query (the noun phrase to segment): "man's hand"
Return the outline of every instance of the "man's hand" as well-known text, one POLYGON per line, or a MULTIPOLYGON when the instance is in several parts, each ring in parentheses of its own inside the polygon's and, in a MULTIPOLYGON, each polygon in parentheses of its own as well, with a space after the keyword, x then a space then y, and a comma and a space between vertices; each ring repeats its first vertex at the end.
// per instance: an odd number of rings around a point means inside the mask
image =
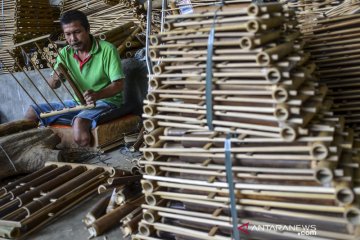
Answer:
POLYGON ((90 105, 91 104, 95 104, 98 99, 97 92, 96 92, 92 90, 89 90, 85 91, 83 95, 86 102, 86 104, 90 105))

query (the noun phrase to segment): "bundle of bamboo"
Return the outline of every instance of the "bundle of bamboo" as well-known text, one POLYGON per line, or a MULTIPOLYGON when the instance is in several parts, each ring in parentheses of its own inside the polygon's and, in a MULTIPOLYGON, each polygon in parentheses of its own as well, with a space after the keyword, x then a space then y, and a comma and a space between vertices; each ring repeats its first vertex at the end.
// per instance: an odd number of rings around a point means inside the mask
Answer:
MULTIPOLYGON (((141 186, 139 180, 141 179, 141 175, 133 175, 135 176, 130 176, 114 178, 109 178, 106 184, 99 186, 98 190, 99 194, 112 190, 112 193, 106 195, 96 204, 93 207, 84 218, 83 221, 87 228, 90 234, 90 238, 101 235, 107 231, 120 223, 126 224, 132 219, 140 215, 141 217, 141 210, 140 206, 144 203, 144 197, 141 191, 141 186)), ((131 220, 134 225, 136 220, 131 220)), ((123 230, 126 231, 130 231, 134 229, 123 230)))
POLYGON ((150 37, 150 56, 155 65, 150 82, 152 88, 144 107, 144 128, 148 133, 143 137, 147 146, 142 149, 145 160, 139 162, 145 166, 146 174, 141 182, 146 203, 143 207, 143 218, 133 239, 232 239, 233 220, 229 216, 230 208, 235 211, 240 219, 235 225, 246 224, 251 231, 251 239, 311 239, 308 234, 315 234, 301 228, 292 228, 288 225, 304 224, 316 227, 316 237, 330 239, 355 239, 359 238, 360 212, 357 195, 359 155, 352 130, 344 127, 344 122, 330 111, 331 102, 326 100, 327 88, 318 83, 314 73, 316 66, 309 61, 310 57, 304 50, 294 13, 280 4, 264 5, 250 5, 247 9, 221 8, 215 12, 208 11, 198 14, 167 16, 164 32, 150 37), (233 177, 233 183, 228 182, 230 161, 233 166, 230 170, 233 177), (254 231, 265 226, 273 226, 269 231, 254 231), (236 199, 228 204, 233 193, 236 199))
MULTIPOLYGON (((308 35, 308 51, 312 52, 312 57, 318 68, 318 73, 321 83, 325 83, 331 91, 329 94, 330 98, 334 103, 333 108, 335 115, 345 117, 345 122, 347 126, 354 128, 357 134, 357 139, 360 132, 359 124, 360 120, 359 115, 360 109, 357 105, 359 101, 360 97, 358 93, 360 90, 360 86, 358 82, 358 77, 360 73, 359 63, 360 57, 357 48, 360 44, 360 40, 357 38, 360 32, 359 24, 360 20, 360 13, 355 14, 333 17, 315 21, 316 26, 308 35)), ((360 1, 356 4, 360 7, 360 1)))
POLYGON ((329 0, 306 1, 308 0, 291 1, 285 0, 281 2, 286 2, 289 8, 295 9, 297 13, 298 20, 301 24, 300 28, 301 28, 302 32, 306 32, 310 31, 311 33, 313 27, 317 25, 317 20, 325 19, 328 17, 332 17, 348 15, 352 15, 360 10, 359 1, 357 0, 343 0, 339 1, 329 0))
MULTIPOLYGON (((3 11, 0 35, 1 44, 0 47, 0 58, 6 65, 12 69, 19 70, 14 65, 14 60, 6 51, 6 49, 10 48, 17 43, 50 33, 58 29, 58 25, 53 22, 55 20, 54 11, 55 11, 50 5, 48 0, 19 0, 17 1, 3 0, 3 11)), ((23 66, 26 66, 25 62, 27 57, 21 52, 13 52, 15 58, 21 62, 23 66)), ((3 68, 3 72, 6 72, 3 68)))
POLYGON ((133 57, 136 51, 144 46, 144 40, 140 37, 143 31, 141 27, 137 25, 133 22, 126 22, 128 23, 115 27, 113 27, 109 30, 100 34, 95 34, 95 36, 102 40, 105 40, 113 44, 117 49, 122 59, 129 58, 133 57))

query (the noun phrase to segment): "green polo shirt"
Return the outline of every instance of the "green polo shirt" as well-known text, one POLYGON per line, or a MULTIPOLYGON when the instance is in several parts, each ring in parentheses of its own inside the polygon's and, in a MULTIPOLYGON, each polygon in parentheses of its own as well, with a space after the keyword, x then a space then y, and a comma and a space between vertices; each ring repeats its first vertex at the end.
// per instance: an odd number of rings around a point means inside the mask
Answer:
MULTIPOLYGON (((111 43, 93 38, 92 36, 92 47, 89 54, 92 55, 87 62, 83 64, 81 68, 78 60, 74 57, 75 51, 69 46, 62 49, 60 53, 62 57, 58 56, 55 68, 56 69, 58 63, 62 62, 71 72, 73 74, 74 80, 82 94, 87 90, 91 90, 98 91, 103 89, 114 81, 125 78, 123 71, 122 72, 121 60, 116 48, 111 43)), ((112 97, 101 100, 120 106, 123 102, 123 93, 121 92, 112 97)))

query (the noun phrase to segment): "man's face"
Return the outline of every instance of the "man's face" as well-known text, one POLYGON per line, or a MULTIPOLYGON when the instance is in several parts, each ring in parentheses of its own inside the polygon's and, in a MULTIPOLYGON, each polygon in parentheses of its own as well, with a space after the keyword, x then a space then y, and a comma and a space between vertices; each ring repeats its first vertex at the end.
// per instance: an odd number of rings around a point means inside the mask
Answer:
POLYGON ((80 21, 75 21, 68 24, 63 24, 62 27, 64 32, 65 38, 68 43, 74 50, 78 50, 81 51, 86 50, 84 47, 89 46, 90 38, 89 32, 81 25, 80 21))

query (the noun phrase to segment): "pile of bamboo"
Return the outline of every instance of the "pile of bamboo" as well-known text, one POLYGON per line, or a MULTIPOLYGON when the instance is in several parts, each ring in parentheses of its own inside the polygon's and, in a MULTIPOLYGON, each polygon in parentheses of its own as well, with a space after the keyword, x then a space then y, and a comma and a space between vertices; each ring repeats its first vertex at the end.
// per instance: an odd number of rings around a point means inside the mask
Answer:
POLYGON ((145 160, 141 161, 146 173, 141 181, 146 203, 143 207, 143 218, 133 239, 232 239, 232 221, 230 215, 230 196, 234 194, 234 209, 239 220, 236 225, 247 224, 250 236, 240 233, 244 238, 267 239, 310 239, 315 234, 316 239, 359 239, 360 212, 357 185, 359 185, 359 142, 355 141, 353 131, 344 127, 344 122, 330 111, 331 103, 326 100, 327 88, 317 82, 314 73, 316 66, 309 61, 310 55, 304 51, 294 12, 289 11, 280 4, 251 5, 246 9, 221 9, 215 13, 210 11, 189 15, 167 16, 164 32, 150 37, 150 56, 154 65, 150 83, 152 89, 144 107, 144 128, 148 133, 143 137, 147 146, 142 149, 145 160), (207 49, 210 29, 214 29, 213 50, 207 49), (304 223, 308 227, 315 226, 315 233, 307 229, 288 227, 304 223), (229 183, 226 168, 229 164, 234 183, 229 183), (212 64, 207 66, 209 51, 213 51, 212 64), (253 229, 272 225, 271 230, 259 231, 253 229), (288 228, 274 228, 280 225, 288 228), (205 80, 211 74, 212 78, 205 80))
POLYGON ((334 101, 333 111, 336 116, 340 116, 345 118, 346 125, 353 128, 358 135, 360 132, 360 109, 358 105, 360 98, 359 94, 360 90, 359 78, 360 70, 359 64, 360 60, 360 56, 358 48, 360 44, 359 36, 360 32, 360 13, 357 14, 347 15, 315 21, 316 25, 311 33, 308 34, 308 49, 312 54, 313 61, 317 64, 318 68, 317 72, 321 83, 325 83, 331 91, 328 96, 334 101))
POLYGON ((87 15, 101 11, 106 9, 119 3, 119 0, 89 0, 85 1, 71 0, 62 0, 60 3, 60 8, 61 14, 69 10, 76 9, 77 9, 83 12, 87 15))
POLYGON ((145 44, 145 40, 141 36, 143 32, 142 28, 133 22, 127 22, 127 23, 120 25, 100 34, 95 34, 95 36, 102 40, 105 40, 113 44, 117 49, 122 59, 134 57, 135 53, 141 48, 143 48, 145 44))
POLYGON ((131 232, 133 230, 129 221, 136 217, 141 215, 141 206, 144 202, 144 197, 141 191, 141 186, 139 180, 141 179, 141 175, 133 175, 135 176, 130 176, 111 178, 108 179, 106 184, 100 185, 97 192, 100 194, 106 193, 104 197, 94 205, 90 211, 86 215, 83 220, 90 234, 89 238, 96 237, 101 235, 112 228, 119 225, 119 223, 127 222, 122 226, 124 229, 126 224, 131 228, 125 231, 131 232))
MULTIPOLYGON (((17 1, 3 0, 3 12, 1 24, 0 39, 1 40, 0 47, 0 59, 9 67, 16 69, 14 66, 14 60, 6 51, 6 49, 10 48, 17 43, 31 39, 35 37, 45 35, 58 29, 58 25, 54 24, 53 20, 55 20, 53 8, 50 5, 48 0, 19 0, 17 1)), ((14 56, 20 61, 24 61, 24 55, 20 52, 13 52, 14 56)))
POLYGON ((311 31, 316 24, 318 20, 325 19, 329 17, 334 17, 348 15, 352 15, 360 10, 359 0, 343 0, 339 1, 329 0, 325 0, 309 1, 305 0, 293 1, 288 1, 286 0, 282 2, 287 2, 288 7, 296 10, 298 18, 298 20, 301 24, 300 29, 304 32, 311 31))
POLYGON ((124 176, 125 172, 121 172, 109 167, 102 167, 91 165, 52 162, 47 163, 45 167, 37 171, 4 186, 0 190, 0 236, 12 239, 21 237, 23 238, 31 233, 40 229, 60 215, 67 211, 78 204, 97 191, 99 185, 103 184, 110 176, 115 177, 124 176))
MULTIPOLYGON (((50 43, 44 44, 47 46, 42 47, 42 50, 34 51, 30 53, 29 52, 31 62, 33 62, 38 69, 46 68, 50 68, 56 63, 56 59, 63 46, 59 47, 56 43, 50 43)), ((31 69, 33 68, 29 67, 25 69, 28 70, 33 70, 31 69)))

